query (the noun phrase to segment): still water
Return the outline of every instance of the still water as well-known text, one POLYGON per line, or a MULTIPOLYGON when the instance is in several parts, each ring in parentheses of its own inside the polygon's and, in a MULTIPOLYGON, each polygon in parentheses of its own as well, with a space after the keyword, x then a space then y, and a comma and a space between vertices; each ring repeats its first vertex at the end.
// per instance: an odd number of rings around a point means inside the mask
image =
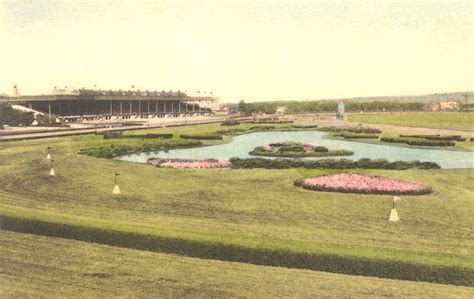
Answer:
MULTIPOLYGON (((402 147, 385 144, 372 144, 360 142, 328 139, 328 133, 315 131, 295 131, 291 132, 259 132, 237 136, 234 136, 231 143, 195 148, 170 150, 167 154, 163 151, 158 152, 144 153, 119 157, 119 160, 142 163, 146 163, 148 159, 153 157, 164 158, 199 159, 207 159, 211 158, 221 160, 226 160, 233 157, 244 158, 250 157, 248 153, 258 146, 263 146, 270 143, 285 142, 297 142, 308 143, 313 145, 324 146, 331 150, 336 149, 343 149, 353 151, 354 155, 350 156, 336 157, 329 157, 334 159, 343 158, 357 160, 362 158, 379 159, 385 159, 389 161, 412 161, 414 160, 435 162, 443 168, 449 169, 466 168, 474 168, 474 152, 415 148, 402 147)), ((319 158, 304 158, 307 159, 321 159, 319 158)))

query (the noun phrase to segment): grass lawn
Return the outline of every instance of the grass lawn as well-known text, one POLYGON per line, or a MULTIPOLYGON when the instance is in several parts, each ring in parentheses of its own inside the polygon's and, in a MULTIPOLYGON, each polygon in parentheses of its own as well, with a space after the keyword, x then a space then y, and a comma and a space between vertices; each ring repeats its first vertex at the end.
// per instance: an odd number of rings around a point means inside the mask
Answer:
POLYGON ((72 240, 0 231, 0 297, 53 297, 99 297, 106 298, 119 296, 146 297, 227 297, 355 297, 460 297, 469 298, 474 296, 474 288, 418 282, 414 282, 335 274, 315 271, 259 266, 248 264, 200 259, 93 244, 72 240))
MULTIPOLYGON (((402 221, 390 224, 387 220, 391 205, 391 196, 346 194, 309 191, 293 186, 293 180, 303 177, 334 173, 339 170, 313 170, 297 169, 275 170, 256 169, 244 170, 215 169, 205 170, 161 169, 147 165, 95 158, 76 154, 82 148, 115 143, 166 142, 162 141, 120 140, 103 140, 101 136, 88 135, 58 139, 4 143, 0 155, 0 214, 47 221, 209 242, 216 242, 255 248, 278 249, 295 252, 324 253, 443 266, 456 266, 474 270, 474 242, 472 238, 474 223, 472 216, 474 192, 471 187, 474 176, 473 170, 414 170, 400 171, 378 170, 350 170, 356 172, 383 175, 398 179, 411 180, 433 186, 434 193, 422 196, 404 196, 397 209, 402 221), (48 177, 49 166, 45 158, 47 146, 51 146, 57 177, 48 177), (114 172, 120 172, 119 182, 123 194, 117 197, 111 194, 114 172)), ((216 125, 156 129, 149 131, 164 133, 203 133, 227 128, 216 125)), ((154 256, 158 253, 139 253, 154 256)), ((241 289, 246 289, 243 279, 241 289)), ((142 269, 149 264, 144 261, 142 269)))
POLYGON ((453 129, 474 130, 474 113, 391 113, 375 114, 370 113, 368 114, 348 114, 348 120, 352 122, 375 124, 382 124, 406 126, 435 128, 444 129, 453 129))

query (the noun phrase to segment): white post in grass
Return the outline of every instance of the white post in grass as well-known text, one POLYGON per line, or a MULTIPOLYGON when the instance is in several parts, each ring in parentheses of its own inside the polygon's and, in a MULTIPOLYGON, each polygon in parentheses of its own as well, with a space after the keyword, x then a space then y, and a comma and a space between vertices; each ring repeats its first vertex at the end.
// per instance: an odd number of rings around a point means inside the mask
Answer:
POLYGON ((50 147, 48 147, 47 150, 47 155, 46 159, 49 160, 51 160, 50 147))
POLYGON ((112 194, 117 195, 121 194, 120 188, 118 184, 117 183, 117 176, 120 174, 116 173, 115 174, 115 178, 114 176, 115 181, 114 186, 112 193, 112 194))
POLYGON ((50 160, 51 164, 50 170, 49 172, 49 176, 53 176, 54 178, 55 174, 55 171, 53 165, 53 160, 50 160))
POLYGON ((393 199, 393 205, 390 213, 389 220, 391 222, 398 222, 400 220, 395 206, 395 203, 401 199, 397 196, 394 196, 393 199))

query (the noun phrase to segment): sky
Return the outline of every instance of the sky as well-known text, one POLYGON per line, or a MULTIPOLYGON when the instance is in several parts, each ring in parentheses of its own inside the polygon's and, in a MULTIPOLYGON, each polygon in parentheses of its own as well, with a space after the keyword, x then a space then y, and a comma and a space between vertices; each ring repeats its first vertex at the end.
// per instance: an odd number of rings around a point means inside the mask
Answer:
POLYGON ((130 89, 132 85, 141 90, 181 90, 193 95, 213 92, 223 102, 318 99, 390 95, 407 95, 474 90, 474 1, 395 1, 389 0, 327 1, 255 1, 224 0, 206 1, 117 1, 46 1, 0 0, 0 92, 11 94, 13 85, 17 84, 21 94, 49 93, 54 86, 63 87, 114 89, 130 89))

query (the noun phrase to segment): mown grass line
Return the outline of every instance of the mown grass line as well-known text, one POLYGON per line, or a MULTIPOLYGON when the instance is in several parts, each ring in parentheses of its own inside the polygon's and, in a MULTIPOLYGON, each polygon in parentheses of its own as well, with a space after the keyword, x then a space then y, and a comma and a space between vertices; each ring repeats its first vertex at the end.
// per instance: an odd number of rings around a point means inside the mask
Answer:
POLYGON ((121 247, 150 251, 168 253, 199 258, 248 263, 258 265, 305 269, 353 275, 373 276, 383 278, 417 281, 469 286, 474 286, 474 270, 468 268, 428 265, 388 260, 381 260, 356 257, 342 256, 334 254, 293 252, 284 250, 262 249, 212 242, 205 242, 160 236, 73 225, 64 224, 0 215, 0 228, 10 231, 70 239, 121 247))

